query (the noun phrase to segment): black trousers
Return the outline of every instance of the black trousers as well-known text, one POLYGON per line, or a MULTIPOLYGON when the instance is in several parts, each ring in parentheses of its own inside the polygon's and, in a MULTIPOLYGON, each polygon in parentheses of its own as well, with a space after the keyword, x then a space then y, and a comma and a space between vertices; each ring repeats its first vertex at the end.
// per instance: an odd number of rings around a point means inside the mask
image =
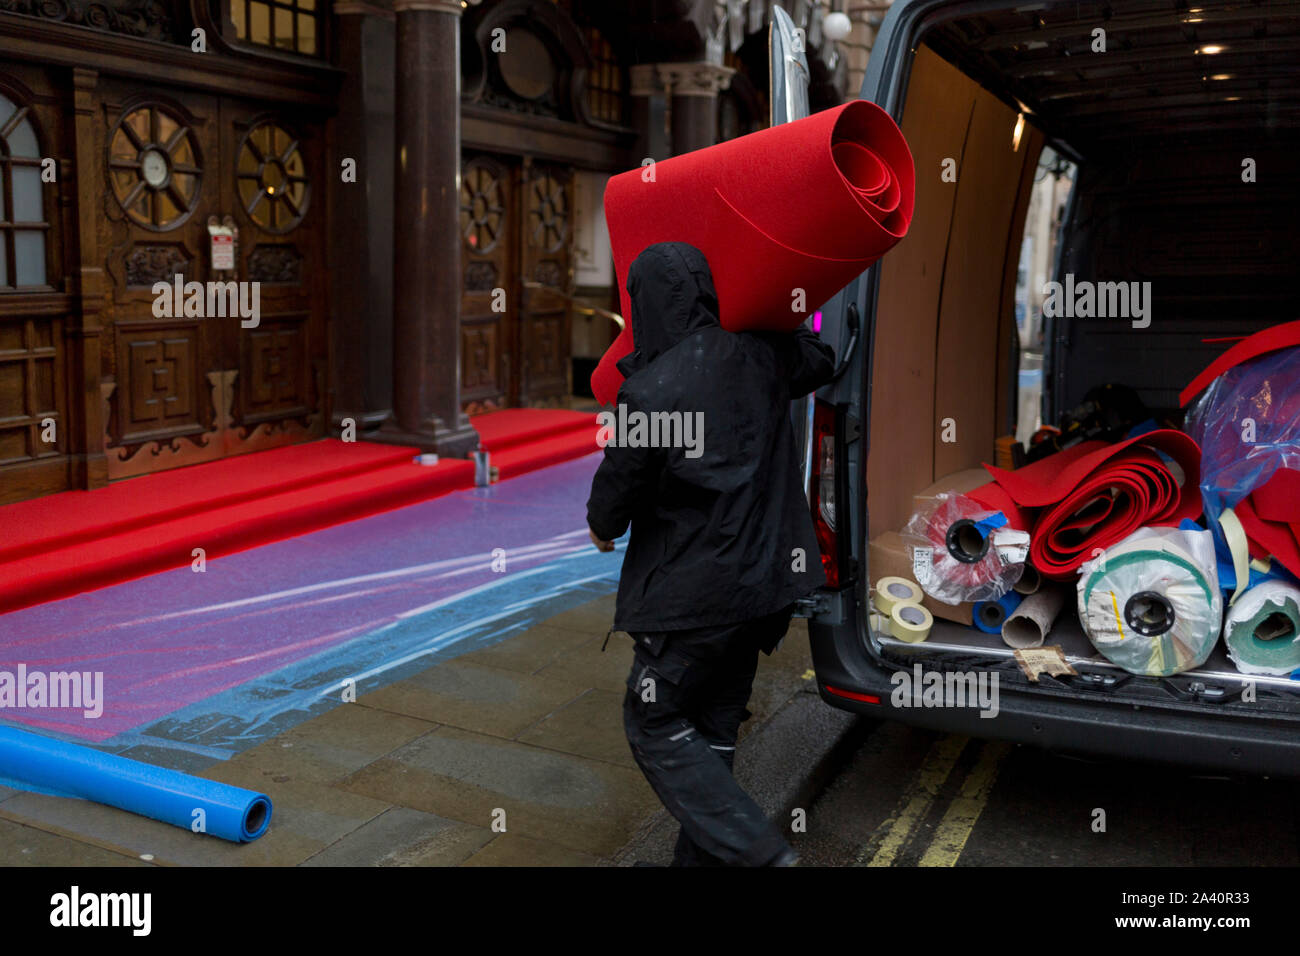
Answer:
POLYGON ((673 865, 762 866, 790 848, 784 838, 732 775, 739 726, 752 715, 747 708, 760 650, 770 654, 789 628, 792 607, 775 614, 734 625, 668 632, 632 633, 636 648, 624 702, 624 725, 633 756, 660 799, 681 825, 673 865))

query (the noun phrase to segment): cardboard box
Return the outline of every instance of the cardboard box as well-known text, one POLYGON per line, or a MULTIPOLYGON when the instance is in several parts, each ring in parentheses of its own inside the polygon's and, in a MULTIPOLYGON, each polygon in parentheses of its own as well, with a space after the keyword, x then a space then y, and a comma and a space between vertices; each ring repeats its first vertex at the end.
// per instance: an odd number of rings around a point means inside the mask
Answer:
POLYGON ((950 493, 954 492, 964 494, 993 481, 992 477, 983 467, 956 472, 940 479, 933 484, 917 493, 914 497, 914 512, 920 499, 931 497, 944 492, 950 493))
MULTIPOLYGON (((911 553, 902 536, 896 532, 888 532, 877 537, 869 543, 868 565, 872 586, 884 576, 897 576, 916 583, 912 571, 912 560, 911 553)), ((968 602, 957 605, 948 605, 926 595, 922 603, 934 617, 969 626, 973 624, 972 611, 973 605, 968 602)))

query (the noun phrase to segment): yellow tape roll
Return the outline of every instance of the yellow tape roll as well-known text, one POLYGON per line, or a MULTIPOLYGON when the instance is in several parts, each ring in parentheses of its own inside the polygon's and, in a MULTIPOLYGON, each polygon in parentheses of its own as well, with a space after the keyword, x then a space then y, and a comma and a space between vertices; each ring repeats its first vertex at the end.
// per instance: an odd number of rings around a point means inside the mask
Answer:
POLYGON ((933 617, 927 609, 917 604, 896 604, 890 613, 890 634, 897 639, 911 643, 923 642, 929 635, 933 622, 933 617))
POLYGON ((893 576, 887 576, 877 580, 875 604, 883 614, 889 615, 898 604, 920 604, 923 598, 923 592, 917 584, 904 578, 893 576))

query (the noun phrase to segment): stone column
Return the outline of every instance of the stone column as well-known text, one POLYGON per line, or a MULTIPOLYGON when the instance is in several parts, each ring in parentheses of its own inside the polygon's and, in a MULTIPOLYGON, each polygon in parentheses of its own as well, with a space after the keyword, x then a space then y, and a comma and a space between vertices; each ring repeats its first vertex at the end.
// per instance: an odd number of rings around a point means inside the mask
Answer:
POLYGON ((479 441, 460 407, 460 295, 462 286, 459 219, 460 126, 459 0, 395 0, 396 48, 393 303, 393 417, 384 429, 385 440, 406 442, 448 457, 465 457, 479 441))
POLYGON ((716 141, 717 117, 717 94, 730 84, 734 69, 706 62, 691 63, 656 63, 635 65, 630 69, 631 119, 639 134, 640 153, 657 160, 713 145, 716 141))
POLYGON ((677 155, 714 145, 717 139, 718 93, 729 86, 734 69, 706 62, 690 63, 663 63, 658 65, 658 71, 666 88, 671 92, 671 128, 673 154, 677 155))
POLYGON ((629 121, 638 134, 637 146, 638 162, 646 157, 661 160, 671 156, 668 122, 668 95, 660 78, 657 64, 635 64, 630 67, 630 82, 629 121))
POLYGON ((395 14, 364 0, 340 0, 332 5, 339 66, 345 73, 334 130, 330 169, 341 170, 344 159, 355 161, 355 181, 333 183, 330 221, 338 225, 331 230, 331 272, 335 280, 330 308, 333 329, 332 424, 336 433, 348 419, 355 423, 357 436, 384 423, 392 414, 393 340, 393 218, 394 129, 393 121, 395 14))

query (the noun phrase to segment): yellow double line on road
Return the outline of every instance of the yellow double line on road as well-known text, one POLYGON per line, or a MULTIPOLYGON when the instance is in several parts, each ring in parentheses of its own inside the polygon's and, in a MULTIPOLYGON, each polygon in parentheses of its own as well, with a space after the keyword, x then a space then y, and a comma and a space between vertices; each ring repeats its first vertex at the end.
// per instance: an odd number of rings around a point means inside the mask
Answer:
MULTIPOLYGON (((866 847, 857 864, 874 867, 894 865, 903 848, 913 839, 918 828, 925 819, 971 738, 949 734, 935 742, 929 749, 912 783, 905 793, 896 812, 882 827, 884 831, 870 860, 866 860, 866 847)), ((1011 748, 1005 742, 985 742, 975 766, 962 782, 960 790, 951 802, 919 862, 919 866, 950 867, 956 864, 982 811, 986 805, 1001 763, 1011 748)))

